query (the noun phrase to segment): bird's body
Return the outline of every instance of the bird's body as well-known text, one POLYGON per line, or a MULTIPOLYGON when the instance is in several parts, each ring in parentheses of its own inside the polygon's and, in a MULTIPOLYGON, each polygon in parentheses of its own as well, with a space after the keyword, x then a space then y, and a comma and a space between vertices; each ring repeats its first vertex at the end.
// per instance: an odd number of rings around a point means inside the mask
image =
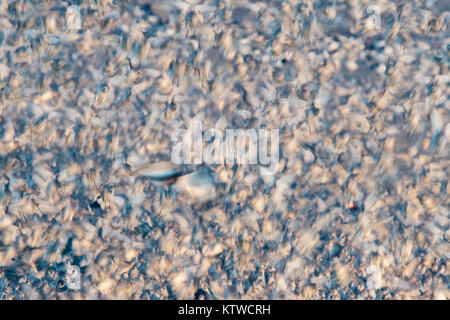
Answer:
POLYGON ((161 187, 165 185, 169 185, 169 191, 171 190, 182 195, 185 200, 192 203, 194 202, 199 203, 205 202, 214 199, 216 196, 216 184, 208 169, 202 169, 191 172, 185 172, 179 167, 168 161, 166 161, 148 165, 134 171, 133 174, 136 177, 148 177, 154 185, 161 187))
POLYGON ((189 198, 198 202, 202 202, 210 200, 216 197, 216 189, 215 182, 213 178, 206 169, 203 169, 184 175, 177 179, 176 183, 174 185, 174 189, 178 192, 183 193, 189 196, 189 198))

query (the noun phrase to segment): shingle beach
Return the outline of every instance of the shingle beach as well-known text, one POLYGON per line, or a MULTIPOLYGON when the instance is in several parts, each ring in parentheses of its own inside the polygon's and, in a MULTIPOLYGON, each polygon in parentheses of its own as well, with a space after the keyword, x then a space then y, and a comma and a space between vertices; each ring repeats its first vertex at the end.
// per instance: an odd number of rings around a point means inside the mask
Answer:
POLYGON ((450 299, 450 197, 449 171, 450 165, 450 58, 450 1, 329 0, 241 1, 115 1, 12 1, 0 0, 0 300, 25 299, 450 299), (205 128, 279 130, 279 159, 273 175, 265 175, 260 165, 190 163, 173 164, 173 132, 191 127, 200 120, 205 128), (68 284, 68 272, 74 268, 80 273, 78 288, 68 284), (73 10, 79 10, 81 19, 79 27, 73 10))

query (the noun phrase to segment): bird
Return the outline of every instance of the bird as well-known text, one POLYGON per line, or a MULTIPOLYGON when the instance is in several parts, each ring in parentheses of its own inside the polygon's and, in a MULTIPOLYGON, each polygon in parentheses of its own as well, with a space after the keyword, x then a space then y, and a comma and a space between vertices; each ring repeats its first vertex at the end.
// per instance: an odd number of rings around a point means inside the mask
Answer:
POLYGON ((194 200, 197 202, 205 202, 214 199, 216 195, 216 187, 214 179, 210 173, 208 169, 204 168, 193 172, 179 177, 174 185, 175 190, 184 194, 188 196, 189 200, 194 200))
POLYGON ((209 169, 203 168, 196 170, 185 171, 178 166, 168 161, 164 161, 160 162, 154 163, 142 167, 133 171, 132 174, 135 178, 140 177, 148 177, 154 185, 157 186, 162 195, 161 199, 168 194, 172 194, 174 192, 177 194, 182 194, 184 199, 188 202, 193 202, 202 203, 214 199, 216 195, 216 185, 215 180, 209 169), (169 186, 169 191, 165 190, 165 186, 169 186))

